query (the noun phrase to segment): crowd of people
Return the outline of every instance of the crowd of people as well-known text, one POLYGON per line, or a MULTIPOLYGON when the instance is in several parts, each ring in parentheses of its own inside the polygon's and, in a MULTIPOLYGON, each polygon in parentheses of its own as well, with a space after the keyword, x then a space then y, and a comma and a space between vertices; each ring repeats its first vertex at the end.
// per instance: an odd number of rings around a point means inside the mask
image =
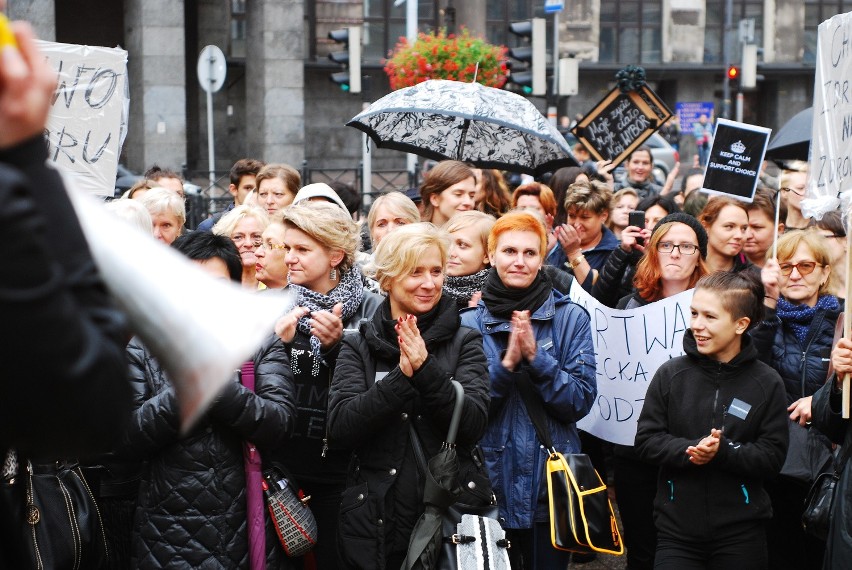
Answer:
MULTIPOLYGON (((0 199, 8 265, 0 286, 4 314, 3 357, 11 366, 0 400, 0 449, 12 447, 38 460, 79 457, 90 474, 111 554, 109 568, 249 568, 243 442, 256 444, 264 460, 282 465, 310 498, 320 537, 310 554, 288 559, 267 520, 266 568, 398 568, 404 562, 413 527, 425 508, 417 448, 430 457, 440 451, 455 401, 453 379, 462 385, 465 398, 457 445, 462 502, 482 506, 497 503, 515 569, 562 568, 584 559, 551 547, 544 450, 525 406, 525 398, 540 398, 557 452, 589 454, 601 475, 613 485, 624 528, 628 568, 839 568, 850 559, 847 470, 827 544, 805 535, 798 523, 808 482, 784 473, 793 424, 821 432, 826 446, 852 444, 852 423, 841 419, 838 373, 852 372, 852 340, 834 341, 835 325, 844 305, 844 226, 831 217, 815 224, 802 216, 803 165, 789 164, 778 188, 760 187, 751 205, 718 195, 696 204, 695 173, 687 173, 680 189, 652 182, 650 149, 641 146, 630 155, 624 177, 614 181, 608 162, 569 168, 511 187, 503 173, 447 160, 430 169, 419 189, 385 194, 374 201, 362 220, 358 197, 344 186, 303 185, 296 168, 243 158, 230 171, 232 206, 195 229, 187 230, 182 181, 178 173, 157 167, 109 208, 129 222, 126 231, 144 231, 201 266, 208 274, 264 296, 286 288, 295 300, 251 358, 255 373, 254 391, 234 376, 189 433, 181 433, 177 397, 168 372, 110 305, 55 172, 46 166, 41 133, 53 85, 26 29, 17 29, 24 59, 0 66, 0 199), (577 429, 597 399, 596 360, 590 315, 567 296, 571 287, 582 287, 606 306, 628 311, 692 290, 690 329, 684 334, 683 354, 662 365, 651 380, 633 446, 612 446, 577 429), (48 405, 24 388, 35 378, 58 398, 48 405), (46 359, 36 336, 58 329, 46 359), (779 202, 783 225, 772 222, 779 202)), ((13 560, 15 545, 2 540, 0 559, 13 560)))

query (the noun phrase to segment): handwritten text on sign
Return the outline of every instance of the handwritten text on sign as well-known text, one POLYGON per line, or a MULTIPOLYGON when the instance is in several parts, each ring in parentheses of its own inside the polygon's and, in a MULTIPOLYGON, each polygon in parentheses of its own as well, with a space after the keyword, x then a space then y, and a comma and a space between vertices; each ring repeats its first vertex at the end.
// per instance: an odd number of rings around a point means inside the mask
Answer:
POLYGON ((683 354, 682 338, 689 325, 692 290, 639 308, 624 310, 611 309, 600 303, 575 283, 570 292, 571 299, 589 311, 597 363, 597 383, 598 395, 590 414, 578 423, 579 428, 605 440, 624 445, 633 445, 637 423, 647 388, 658 367, 669 359, 683 354))
POLYGON ((74 45, 40 41, 39 48, 57 74, 57 86, 44 135, 49 145, 49 159, 71 175, 79 187, 94 194, 113 196, 118 159, 126 132, 128 109, 127 52, 120 49, 74 45))
POLYGON ((815 80, 810 171, 808 197, 835 196, 840 192, 852 188, 852 85, 849 78, 852 74, 852 12, 835 16, 819 25, 818 32, 818 51, 815 80))
POLYGON ((611 160, 616 164, 620 163, 670 117, 671 113, 650 89, 643 85, 639 90, 622 93, 618 88, 614 89, 588 113, 572 131, 597 160, 611 160))

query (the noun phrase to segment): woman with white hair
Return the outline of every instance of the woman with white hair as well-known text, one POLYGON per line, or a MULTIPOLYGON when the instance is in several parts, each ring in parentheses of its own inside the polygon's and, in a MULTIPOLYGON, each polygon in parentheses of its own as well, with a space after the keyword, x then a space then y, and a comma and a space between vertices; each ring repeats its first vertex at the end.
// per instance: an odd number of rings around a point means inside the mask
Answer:
POLYGON ((262 235, 269 223, 269 217, 264 209, 254 206, 241 205, 235 207, 221 218, 211 230, 214 234, 227 236, 234 242, 240 253, 242 268, 242 276, 241 283, 244 288, 254 290, 258 289, 258 280, 256 274, 256 265, 258 260, 256 255, 257 249, 263 244, 262 235))
POLYGON ((173 191, 162 188, 152 188, 141 199, 142 205, 146 207, 152 219, 154 238, 170 246, 181 234, 186 220, 186 216, 184 200, 173 191))

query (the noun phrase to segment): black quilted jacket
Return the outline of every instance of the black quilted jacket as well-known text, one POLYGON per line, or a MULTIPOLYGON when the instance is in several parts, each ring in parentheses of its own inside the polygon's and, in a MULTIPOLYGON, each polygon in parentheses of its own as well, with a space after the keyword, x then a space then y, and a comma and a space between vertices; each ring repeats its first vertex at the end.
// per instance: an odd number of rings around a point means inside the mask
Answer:
MULTIPOLYGON (((141 485, 134 522, 133 545, 133 568, 248 568, 244 468, 242 444, 245 439, 254 442, 261 451, 279 446, 288 436, 293 426, 295 413, 293 381, 284 346, 277 337, 270 336, 255 356, 256 392, 252 393, 238 383, 236 374, 192 432, 183 438, 179 434, 178 411, 173 387, 159 364, 135 338, 128 347, 135 408, 127 439, 128 451, 148 460, 141 485)), ((272 528, 267 528, 266 547, 269 568, 289 568, 272 528)))

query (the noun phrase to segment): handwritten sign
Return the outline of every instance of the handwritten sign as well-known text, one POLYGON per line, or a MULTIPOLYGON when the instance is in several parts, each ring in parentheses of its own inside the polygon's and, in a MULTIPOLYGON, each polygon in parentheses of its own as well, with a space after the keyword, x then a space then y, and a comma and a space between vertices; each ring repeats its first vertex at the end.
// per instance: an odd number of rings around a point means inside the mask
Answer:
POLYGON ((834 16, 818 26, 818 45, 814 92, 814 107, 808 189, 807 194, 809 198, 828 197, 835 198, 841 192, 852 188, 852 79, 852 12, 834 16))
POLYGON ((78 187, 96 195, 113 195, 119 157, 126 133, 129 104, 127 77, 127 51, 116 48, 95 47, 39 41, 39 49, 57 73, 57 87, 45 131, 49 149, 49 160, 67 173, 78 187))
POLYGON ((712 145, 706 167, 702 191, 712 194, 723 194, 750 203, 753 199, 767 146, 771 133, 771 129, 723 119, 718 119, 712 145))
POLYGON ((647 389, 658 367, 671 358, 683 355, 682 338, 689 325, 691 301, 693 290, 638 308, 627 310, 612 309, 600 303, 574 282, 570 291, 570 298, 589 312, 597 364, 597 398, 590 413, 577 424, 579 428, 605 440, 622 445, 633 445, 637 424, 647 389))
POLYGON ((618 88, 614 89, 586 115, 580 123, 571 131, 596 160, 610 160, 617 165, 625 159, 672 116, 671 112, 659 98, 646 85, 637 90, 623 93, 618 88))

